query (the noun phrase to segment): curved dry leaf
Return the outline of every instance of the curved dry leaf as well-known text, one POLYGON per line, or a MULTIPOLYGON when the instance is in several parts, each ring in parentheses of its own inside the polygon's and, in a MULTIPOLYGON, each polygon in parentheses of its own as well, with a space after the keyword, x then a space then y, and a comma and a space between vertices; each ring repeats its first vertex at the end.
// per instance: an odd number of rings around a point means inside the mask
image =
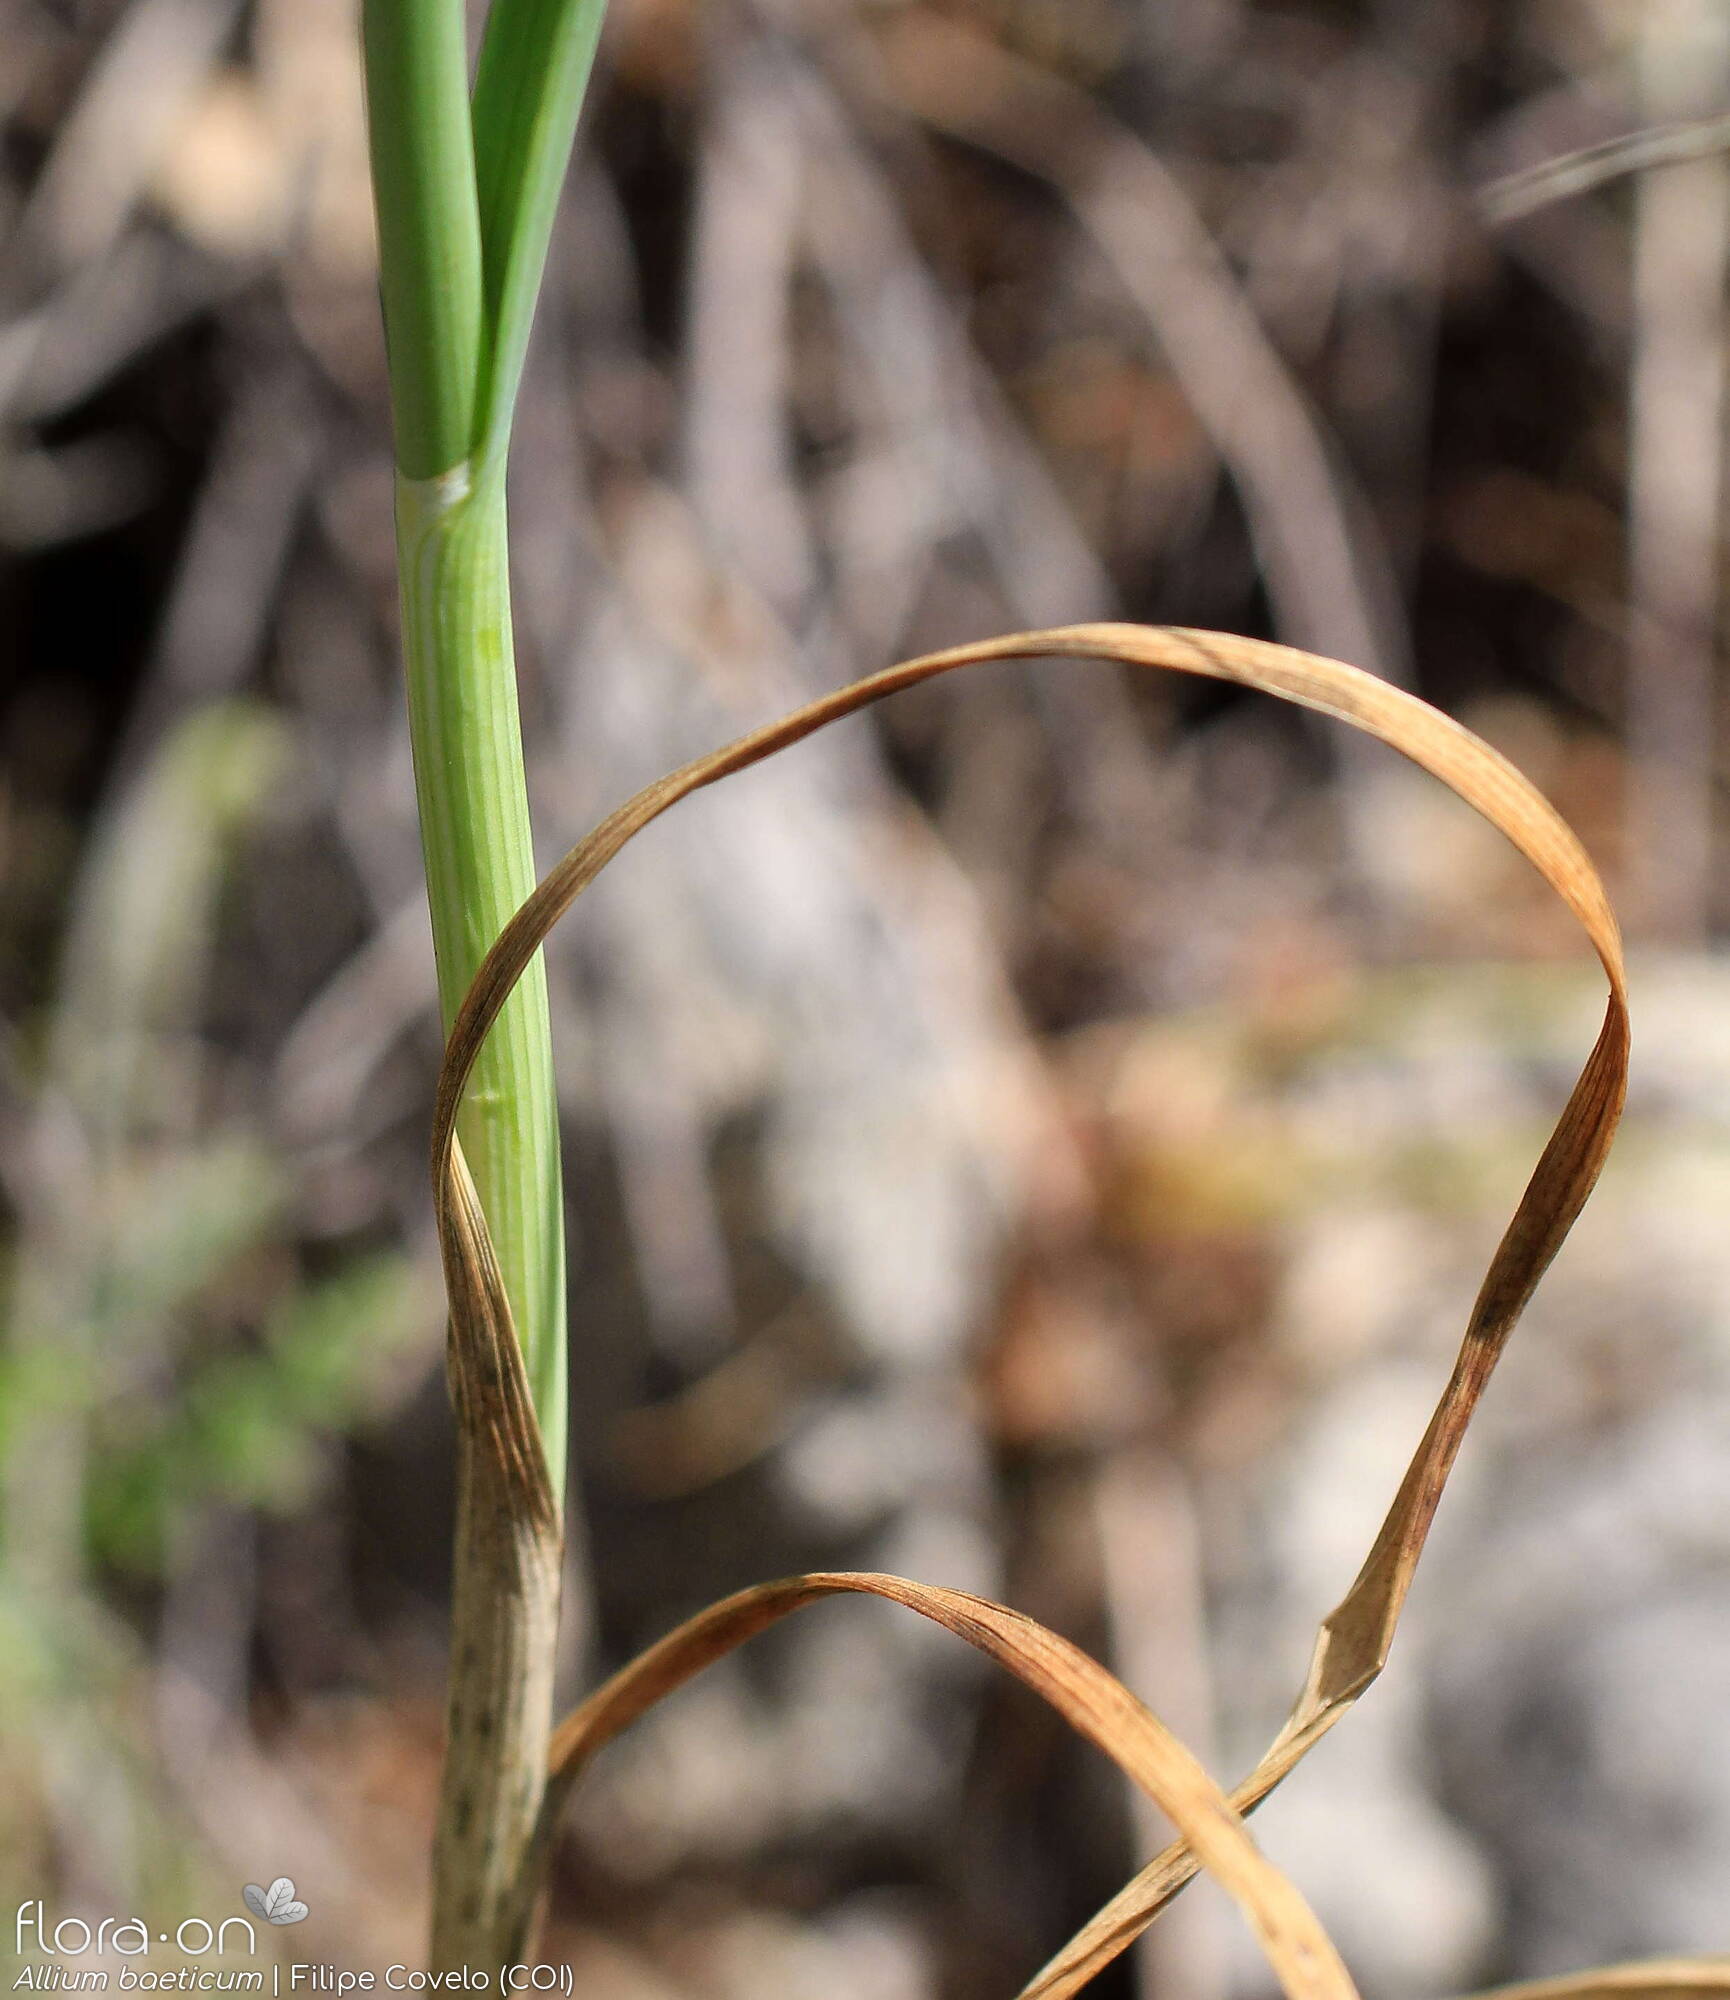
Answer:
MULTIPOLYGON (((1601 1171, 1625 1096, 1628 1043, 1626 992, 1619 933, 1600 880, 1572 832, 1536 790, 1498 752, 1423 702, 1362 671, 1272 643, 1186 629, 1090 624, 1001 637, 941 651, 893 666, 810 704, 646 787, 607 818, 552 869, 502 932, 477 974, 450 1033, 436 1097, 433 1158, 435 1197, 451 1307, 452 1375, 460 1406, 489 1439, 501 1485, 531 1511, 546 1505, 545 1476, 508 1308, 455 1135, 456 1112, 476 1054, 510 990, 557 919, 633 836, 681 799, 890 694, 958 668, 992 661, 1066 655, 1179 671, 1253 687, 1352 724, 1429 770, 1500 829, 1529 859, 1579 920, 1602 962, 1611 989, 1603 1029, 1491 1263, 1449 1380, 1357 1580, 1320 1628, 1308 1678, 1279 1737, 1231 1798, 1239 1813, 1253 1809, 1352 1703, 1384 1664, 1411 1577, 1469 1418, 1508 1336, 1601 1171)), ((1075 1992, 1137 1936, 1198 1869, 1197 1849, 1187 1837, 1161 1853, 1025 1990, 1021 2000, 1053 2000, 1075 1992)))
POLYGON ((1219 1788, 1182 1744, 1109 1672, 1074 1645, 1023 1615, 968 1593, 881 1574, 817 1573, 748 1589, 711 1607, 645 1652, 592 1695, 555 1731, 544 1825, 550 1828, 575 1780, 596 1753, 656 1702, 767 1626, 817 1600, 843 1593, 863 1593, 896 1602, 943 1626, 1015 1674, 1125 1770, 1186 1836, 1204 1865, 1238 1902, 1291 2000, 1356 2000, 1352 1981, 1318 1921, 1290 1882, 1263 1857, 1219 1788))
POLYGON ((1621 1996, 1661 1996, 1661 2000, 1710 2000, 1730 1991, 1730 1957, 1672 1958, 1641 1961, 1560 1977, 1506 1985, 1472 1996, 1472 2000, 1621 2000, 1621 1996))

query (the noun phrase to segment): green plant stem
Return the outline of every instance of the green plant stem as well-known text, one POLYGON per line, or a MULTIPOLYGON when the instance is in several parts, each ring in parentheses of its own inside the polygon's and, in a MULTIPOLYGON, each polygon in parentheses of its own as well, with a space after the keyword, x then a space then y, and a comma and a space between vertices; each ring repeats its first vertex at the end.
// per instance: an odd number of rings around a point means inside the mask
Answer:
MULTIPOLYGON (((492 0, 471 109, 464 0, 363 0, 363 42, 397 466, 397 535, 411 734, 442 1011, 447 1030, 484 954, 535 883, 511 632, 504 469, 513 409, 555 211, 605 0, 492 0)), ((512 1369, 452 1344, 452 1391, 459 1426, 448 1739, 434 1857, 433 1968, 495 1971, 524 1955, 546 1851, 536 1832, 545 1785, 558 1614, 566 1396, 563 1214, 545 973, 539 957, 486 1038, 460 1109, 457 1127, 522 1352, 534 1423, 528 1423, 512 1369), (497 1416, 516 1408, 521 1451, 502 1451, 497 1416)))
POLYGON ((465 14, 461 0, 362 0, 362 37, 372 175, 379 235, 380 273, 398 468, 408 479, 428 479, 467 462, 473 445, 484 326, 481 234, 467 78, 465 14))
MULTIPOLYGON (((399 475, 397 517, 411 729, 441 1000, 446 1027, 487 946, 535 881, 522 759, 510 619, 504 465, 510 418, 553 214, 598 33, 602 0, 494 0, 471 115, 461 0, 364 0, 363 35, 381 274, 399 475)), ((524 1356, 553 1490, 562 1496, 566 1453, 566 1353, 562 1208, 544 972, 538 969, 482 1057, 462 1120, 461 1138, 490 1226, 524 1356)))
MULTIPOLYGON (((411 731, 441 1002, 447 1028, 484 952, 535 883, 512 654, 503 467, 499 462, 472 487, 464 466, 433 480, 398 479, 397 519, 411 731)), ((562 1494, 566 1451, 565 1273, 557 1125, 544 966, 538 963, 498 1022, 478 1063, 460 1120, 461 1141, 485 1209, 521 1344, 553 1491, 562 1494)))

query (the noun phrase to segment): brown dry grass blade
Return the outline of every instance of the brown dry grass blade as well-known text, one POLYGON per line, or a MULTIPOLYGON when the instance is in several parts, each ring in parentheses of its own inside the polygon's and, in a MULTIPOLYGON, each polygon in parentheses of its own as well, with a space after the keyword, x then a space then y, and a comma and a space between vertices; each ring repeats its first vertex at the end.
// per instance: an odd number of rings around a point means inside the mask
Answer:
MULTIPOLYGON (((1355 1584, 1320 1629, 1308 1679, 1277 1741, 1231 1799, 1240 1812, 1257 1805, 1371 1682, 1386 1659, 1404 1597, 1464 1429, 1511 1329, 1598 1177, 1620 1114, 1626 1084, 1628 1022, 1620 937, 1600 881, 1577 840, 1540 794, 1498 753, 1428 705, 1362 671, 1275 644, 1185 629, 1092 624, 994 638, 905 661, 831 694, 650 785, 613 813, 551 870, 496 941, 454 1023, 439 1081, 434 1132, 434 1186, 452 1305, 453 1375, 481 1387, 500 1475, 535 1506, 539 1455, 508 1315, 455 1139, 455 1116, 473 1060, 506 996, 554 923, 630 838, 679 800, 886 696, 956 668, 992 661, 1065 655, 1175 670, 1253 687, 1348 722, 1389 744, 1439 778, 1492 822, 1529 858, 1581 922, 1608 975, 1610 998, 1603 1029, 1492 1262, 1437 1409, 1355 1584)), ((1187 1838, 1160 1854, 1025 1990, 1022 2000, 1052 2000, 1076 1991, 1138 1935, 1200 1865, 1187 1838)))
POLYGON ((1641 1961, 1565 1976, 1506 1985, 1473 1996, 1473 2000, 1624 2000, 1624 1996, 1653 1996, 1653 2000, 1711 2000, 1730 1991, 1730 1957, 1709 1958, 1672 1958, 1641 1961))
POLYGON ((447 1365, 457 1433, 458 1494, 448 1737, 434 1855, 433 1971, 449 1971, 472 1964, 493 1970, 522 1957, 536 1896, 543 1760, 552 1714, 562 1535, 522 1360, 484 1213, 459 1146, 442 1159, 439 1223, 449 1314, 447 1365))
POLYGON ((656 1702, 767 1626, 817 1600, 843 1593, 864 1593, 896 1602, 943 1626, 1012 1672, 1060 1712, 1072 1727, 1117 1761, 1186 1835, 1203 1865, 1235 1897, 1292 2000, 1356 2000, 1351 1980, 1321 1925, 1293 1886, 1261 1854, 1219 1788, 1184 1747, 1117 1679, 1078 1648, 1021 1614, 967 1593, 873 1573, 819 1573, 755 1587, 714 1605, 641 1655, 582 1704, 555 1732, 547 1807, 549 1827, 574 1781, 594 1755, 656 1702))

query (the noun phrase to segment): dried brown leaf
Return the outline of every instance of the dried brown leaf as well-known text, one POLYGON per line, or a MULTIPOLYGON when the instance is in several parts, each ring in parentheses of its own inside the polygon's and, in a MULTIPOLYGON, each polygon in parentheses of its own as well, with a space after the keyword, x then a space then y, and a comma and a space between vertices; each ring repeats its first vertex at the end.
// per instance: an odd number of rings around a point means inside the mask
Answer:
POLYGON ((1664 2000, 1706 2000, 1730 1991, 1730 1957, 1670 1958, 1635 1962, 1566 1976, 1507 1985, 1473 1996, 1473 2000, 1621 2000, 1621 1996, 1660 1996, 1664 2000))
MULTIPOLYGON (((1513 1326, 1600 1173, 1625 1097, 1629 1021, 1619 933, 1597 874, 1570 830, 1537 791, 1496 751, 1418 699, 1360 670, 1267 642, 1183 629, 1094 624, 999 637, 908 660, 827 696, 650 785, 614 812, 549 872, 488 953, 453 1027, 437 1092, 434 1153, 435 1193, 452 1310, 452 1371, 465 1421, 486 1440, 499 1488, 530 1514, 545 1504, 545 1479, 510 1318, 455 1135, 455 1117, 472 1063, 505 998, 554 923, 630 838, 681 799, 888 695, 957 668, 997 660, 1063 655, 1163 668, 1251 686, 1345 721, 1400 750, 1475 807, 1522 851, 1582 923, 1611 986, 1604 1027, 1487 1272, 1448 1383, 1356 1582, 1320 1629, 1308 1677, 1284 1728, 1230 1802, 1237 1813, 1252 1810, 1350 1706, 1384 1664, 1410 1580, 1468 1420, 1513 1326)), ((797 1579, 728 1601, 663 1642, 581 1708, 556 1737, 553 1795, 561 1793, 588 1750, 717 1654, 797 1605, 840 1589, 873 1590, 938 1619, 1009 1665, 1135 1775, 1172 1816, 1183 1837, 1161 1854, 1024 1989, 1023 2000, 1071 1995, 1133 1940, 1201 1866, 1208 1866, 1240 1897, 1290 1992, 1349 1991, 1343 1972, 1295 1894, 1261 1862, 1199 1767, 1105 1671, 1010 1611, 887 1578, 797 1579)))
POLYGON ((1015 1674, 1125 1770, 1181 1829, 1214 1877, 1236 1898, 1292 2000, 1352 2000, 1356 1989, 1318 1921, 1293 1886, 1262 1856, 1219 1788, 1185 1748, 1113 1675, 1065 1639, 1002 1605, 960 1591, 867 1573, 819 1573, 758 1586, 714 1605, 641 1655, 581 1705, 555 1732, 547 1810, 551 1820, 589 1759, 661 1698, 774 1622, 818 1600, 841 1593, 867 1593, 902 1605, 945 1627, 1015 1674))

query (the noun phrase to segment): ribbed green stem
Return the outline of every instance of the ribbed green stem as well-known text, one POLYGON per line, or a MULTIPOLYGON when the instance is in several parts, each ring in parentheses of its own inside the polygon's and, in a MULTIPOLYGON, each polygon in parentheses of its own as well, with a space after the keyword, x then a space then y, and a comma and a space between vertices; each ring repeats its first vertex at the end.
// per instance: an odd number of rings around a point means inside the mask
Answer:
POLYGON ((409 478, 431 478, 467 461, 474 443, 484 326, 481 235, 467 74, 465 13, 461 0, 362 0, 362 31, 371 165, 379 236, 381 288, 399 469, 409 478))
MULTIPOLYGON (((397 514, 411 730, 442 1009, 447 1027, 484 953, 535 882, 512 653, 503 472, 500 465, 472 487, 465 467, 428 481, 399 478, 397 514)), ((486 1213, 520 1337, 555 1494, 562 1493, 565 1462, 565 1275, 557 1126, 544 967, 537 961, 507 1005, 476 1066, 458 1129, 486 1213)))
MULTIPOLYGON (((399 472, 398 536, 411 725, 441 1000, 447 1026, 488 945, 534 882, 510 622, 502 438, 476 467, 482 381, 490 374, 488 315, 462 0, 363 0, 363 39, 383 299, 399 472)), ((544 978, 538 969, 498 1027, 478 1069, 460 1133, 489 1222, 524 1352, 555 1494, 562 1494, 565 1462, 565 1326, 562 1208, 544 978)))
MULTIPOLYGON (((557 200, 602 12, 602 0, 494 0, 471 111, 464 0, 362 0, 365 67, 397 466, 397 532, 411 733, 441 1001, 447 1031, 483 955, 535 883, 512 644, 504 468, 512 411, 557 200)), ((565 1480, 566 1372, 562 1195, 544 967, 538 958, 501 1013, 474 1068, 458 1121, 462 1146, 487 1222, 522 1351, 554 1499, 550 1508, 538 1481, 508 1476, 474 1354, 457 1350, 458 1480, 449 1731, 434 1861, 433 1966, 494 1972, 523 1955, 545 1856, 536 1834, 546 1772, 560 1577, 558 1501, 565 1480)))

